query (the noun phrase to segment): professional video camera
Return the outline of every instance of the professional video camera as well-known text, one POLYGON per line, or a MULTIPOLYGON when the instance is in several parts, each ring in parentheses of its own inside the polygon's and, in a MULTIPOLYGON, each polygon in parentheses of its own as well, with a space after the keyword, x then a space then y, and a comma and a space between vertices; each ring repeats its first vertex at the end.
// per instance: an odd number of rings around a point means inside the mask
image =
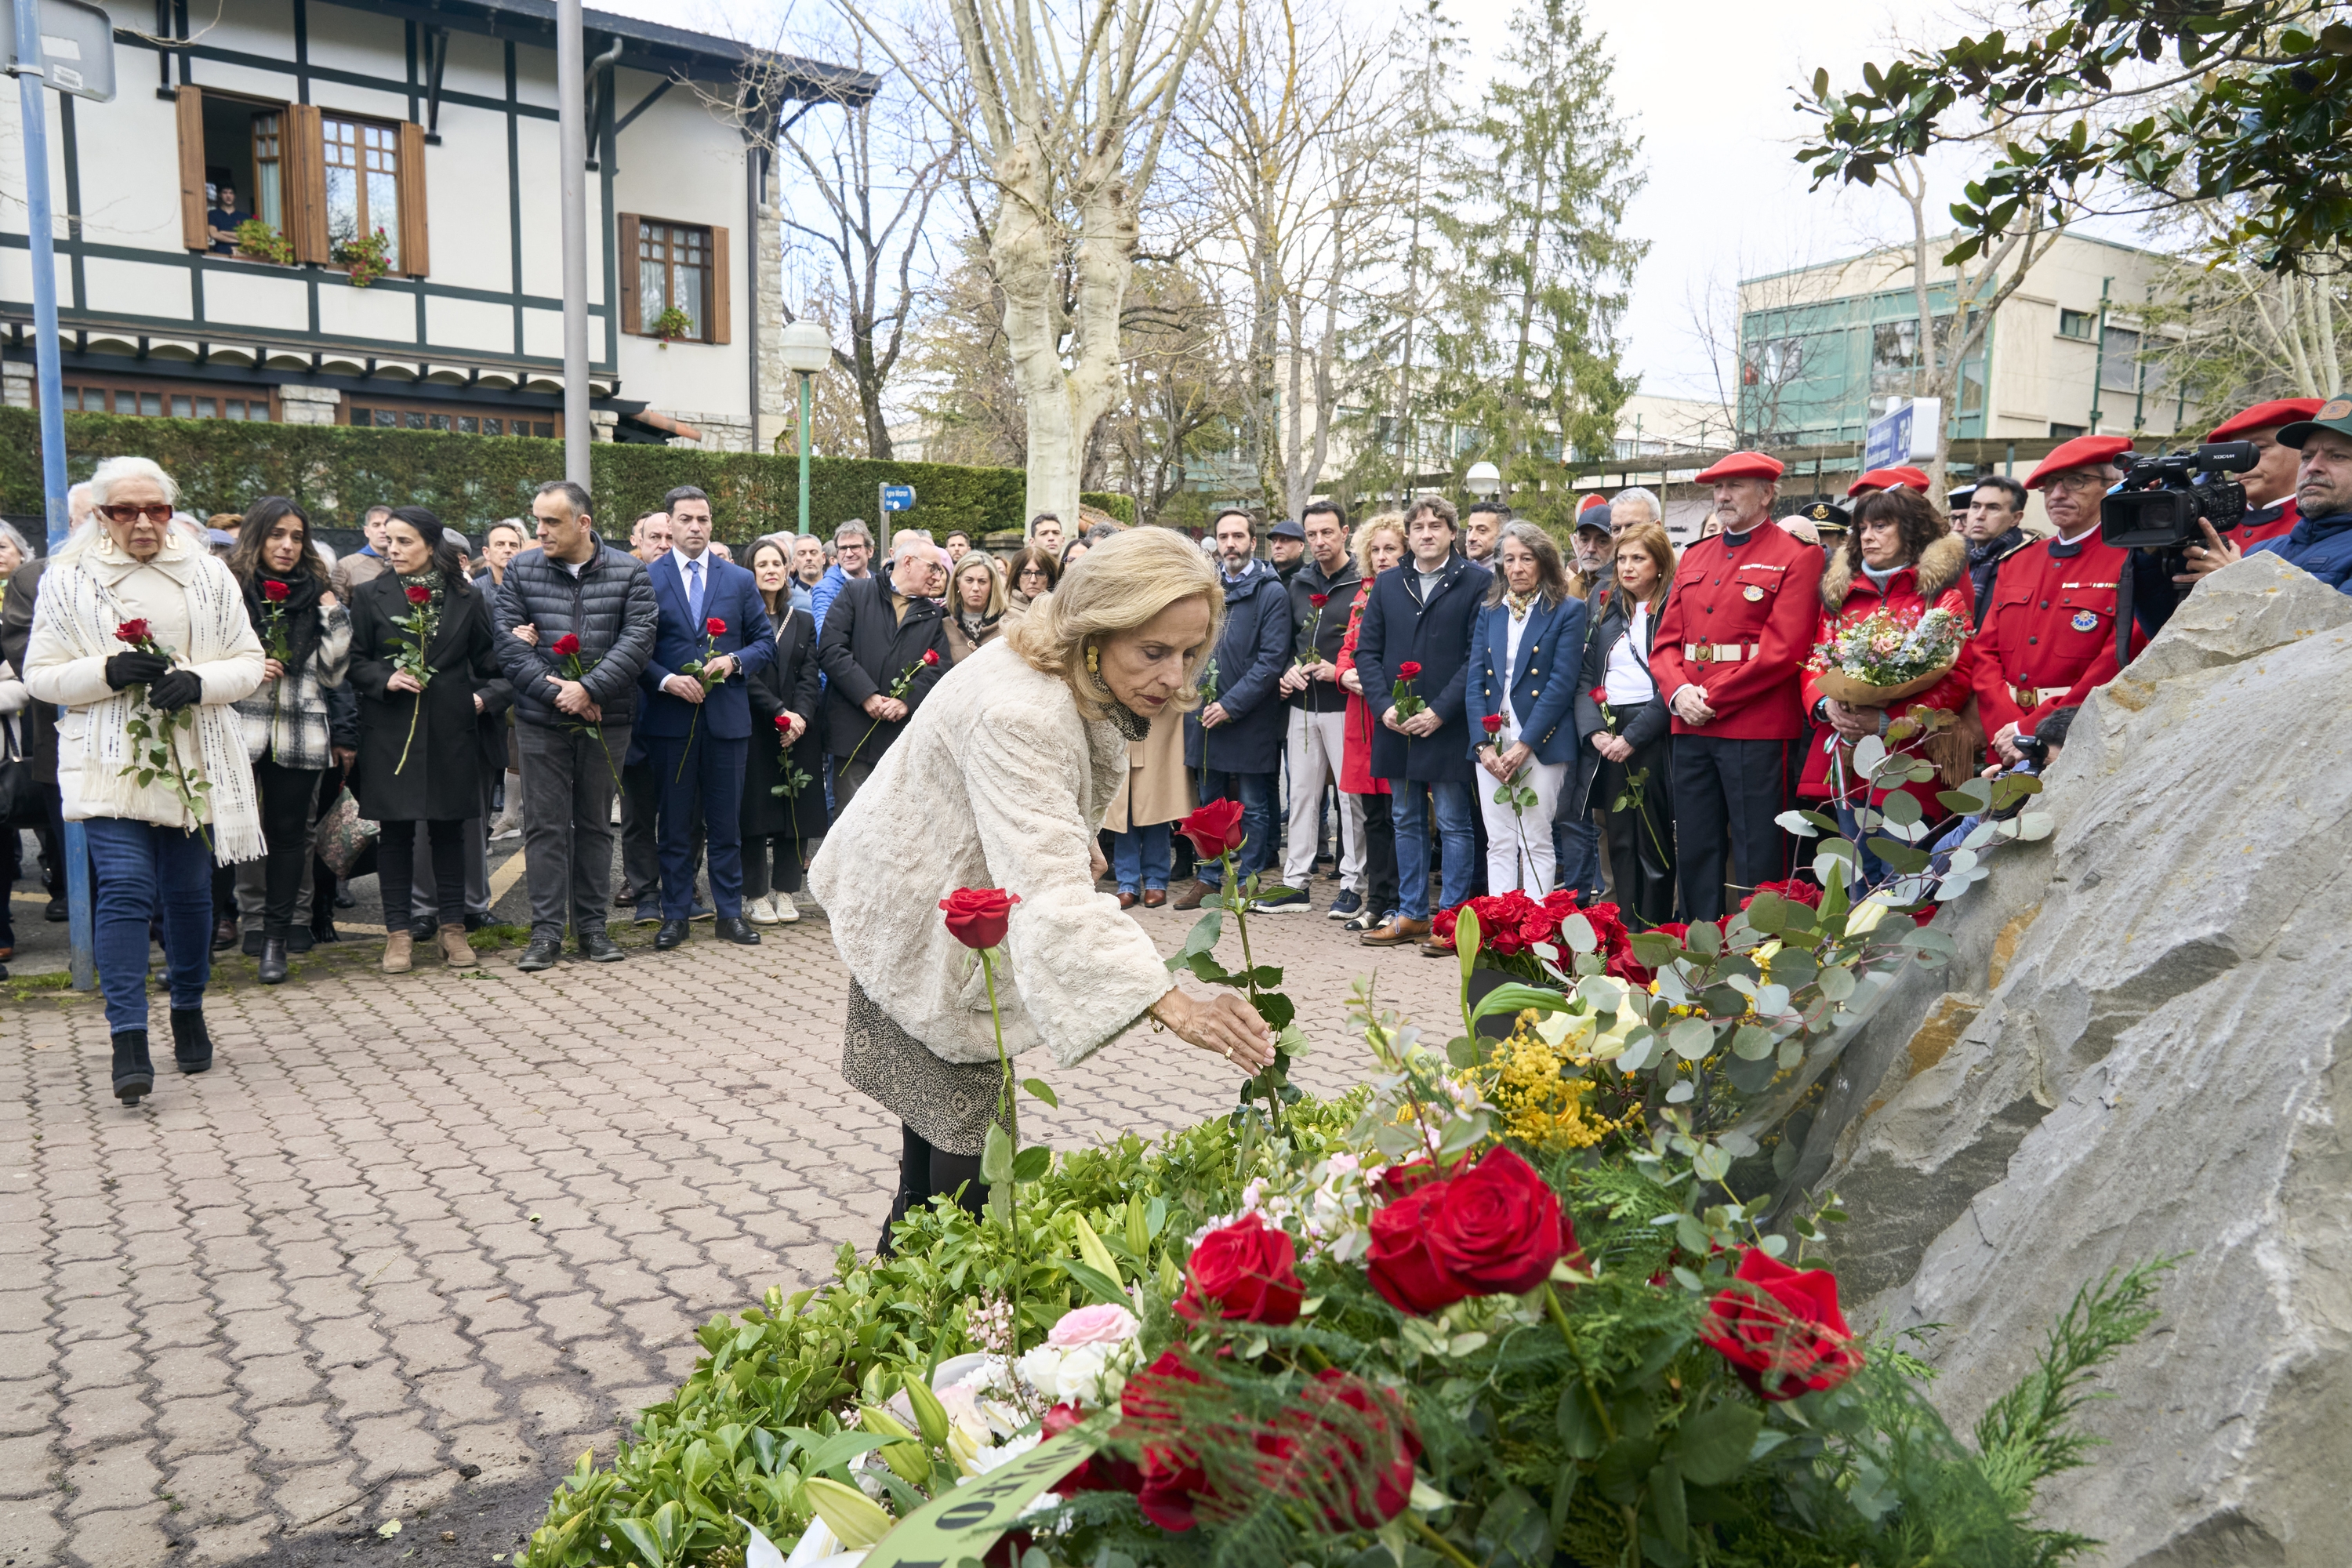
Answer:
POLYGON ((2252 442, 2239 441, 2203 445, 2135 462, 2116 489, 2103 499, 2100 520, 2102 539, 2113 547, 2176 552, 2202 540, 2200 519, 2210 522, 2218 533, 2233 530, 2244 514, 2248 501, 2242 485, 2225 476, 2252 470, 2260 457, 2252 442))

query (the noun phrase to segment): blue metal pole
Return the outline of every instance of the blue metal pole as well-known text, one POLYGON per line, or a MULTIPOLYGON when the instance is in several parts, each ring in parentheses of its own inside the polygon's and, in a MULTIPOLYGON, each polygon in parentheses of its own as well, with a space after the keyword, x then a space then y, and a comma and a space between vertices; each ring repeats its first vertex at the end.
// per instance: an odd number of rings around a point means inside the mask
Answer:
MULTIPOLYGON (((44 79, 37 0, 16 0, 14 9, 34 303, 37 397, 48 553, 53 555, 68 538, 67 479, 44 79)), ((65 822, 62 846, 68 900, 71 984, 75 990, 89 991, 96 985, 91 891, 81 824, 65 822)))

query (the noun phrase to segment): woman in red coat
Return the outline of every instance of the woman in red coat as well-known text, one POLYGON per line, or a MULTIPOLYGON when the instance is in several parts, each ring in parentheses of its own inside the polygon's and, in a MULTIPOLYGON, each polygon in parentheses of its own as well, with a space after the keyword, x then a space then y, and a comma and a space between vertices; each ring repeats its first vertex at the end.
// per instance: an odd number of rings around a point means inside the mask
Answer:
POLYGON ((1375 578, 1402 561, 1407 547, 1402 514, 1387 511, 1360 523, 1350 543, 1362 584, 1353 598, 1349 621, 1337 658, 1342 685, 1349 690, 1339 787, 1343 793, 1364 798, 1364 905, 1343 929, 1358 932, 1375 929, 1394 916, 1398 899, 1397 860, 1388 782, 1370 773, 1370 752, 1377 721, 1361 690, 1354 662, 1363 611, 1375 578))
MULTIPOLYGON (((1816 641, 1828 641, 1841 627, 1885 610, 1912 625, 1932 609, 1944 609, 1968 626, 1969 602, 1966 544, 1925 497, 1905 487, 1867 495, 1858 505, 1845 543, 1827 563, 1818 587, 1824 613, 1816 641)), ((1801 796, 1831 799, 1848 837, 1854 837, 1854 808, 1863 804, 1864 787, 1852 772, 1851 746, 1864 737, 1882 735, 1895 718, 1912 715, 1932 721, 1930 710, 1956 716, 1970 698, 1974 649, 1964 640, 1952 668, 1931 688, 1885 707, 1852 706, 1822 696, 1816 674, 1809 669, 1802 682, 1802 699, 1816 723, 1799 791, 1801 796)), ((1936 797, 1943 784, 1934 780, 1903 786, 1918 800, 1929 823, 1948 815, 1936 797)), ((1865 847, 1863 856, 1863 879, 1873 886, 1888 877, 1888 868, 1865 847)), ((1922 732, 1895 749, 1905 754, 1921 754, 1927 735, 1922 732)), ((1873 791, 1869 805, 1877 805, 1887 792, 1873 791)))

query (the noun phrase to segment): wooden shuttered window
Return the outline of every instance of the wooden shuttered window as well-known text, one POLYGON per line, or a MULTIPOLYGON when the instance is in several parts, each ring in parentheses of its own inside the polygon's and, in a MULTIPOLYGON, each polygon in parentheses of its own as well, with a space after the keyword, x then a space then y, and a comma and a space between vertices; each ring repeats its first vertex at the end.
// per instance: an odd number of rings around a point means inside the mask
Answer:
POLYGON ((320 109, 316 105, 294 104, 287 106, 288 132, 282 152, 286 233, 291 243, 298 261, 322 264, 331 261, 320 109))
POLYGON ((618 285, 621 331, 630 334, 642 334, 646 329, 640 304, 640 268, 641 220, 638 215, 622 212, 618 216, 618 285))
POLYGON ((399 127, 397 159, 395 167, 399 230, 398 239, 401 273, 410 277, 425 277, 429 271, 429 250, 425 186, 424 127, 414 122, 403 122, 399 127))
POLYGON ((715 344, 727 344, 730 340, 730 253, 728 229, 713 226, 711 229, 711 259, 708 279, 707 341, 715 344))
POLYGON ((181 212, 184 248, 201 251, 209 249, 202 95, 200 88, 191 85, 177 87, 175 98, 181 212))

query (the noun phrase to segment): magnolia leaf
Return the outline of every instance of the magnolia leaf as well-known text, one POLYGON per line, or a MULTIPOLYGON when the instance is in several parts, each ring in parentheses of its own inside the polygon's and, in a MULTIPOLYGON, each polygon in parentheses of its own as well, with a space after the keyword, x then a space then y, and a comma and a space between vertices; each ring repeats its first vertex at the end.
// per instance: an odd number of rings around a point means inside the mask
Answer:
MULTIPOLYGON (((812 1477, 803 1483, 807 1502, 836 1537, 845 1551, 870 1551, 889 1531, 893 1522, 889 1515, 860 1490, 821 1477, 812 1477)), ((647 1560, 657 1563, 663 1559, 656 1554, 647 1560)))
POLYGON ((1118 1265, 1083 1213, 1073 1214, 1074 1226, 1079 1255, 1083 1260, 1116 1283, 1123 1278, 1118 1265))
POLYGON ((1034 1098, 1056 1109, 1060 1107, 1057 1095, 1045 1080, 1033 1077, 1023 1080, 1022 1087, 1034 1098))
POLYGON ((1714 1487, 1730 1483, 1748 1463, 1753 1445, 1763 1426, 1763 1411, 1756 1405, 1728 1401, 1683 1421, 1675 1440, 1675 1451, 1684 1477, 1696 1485, 1714 1487))

